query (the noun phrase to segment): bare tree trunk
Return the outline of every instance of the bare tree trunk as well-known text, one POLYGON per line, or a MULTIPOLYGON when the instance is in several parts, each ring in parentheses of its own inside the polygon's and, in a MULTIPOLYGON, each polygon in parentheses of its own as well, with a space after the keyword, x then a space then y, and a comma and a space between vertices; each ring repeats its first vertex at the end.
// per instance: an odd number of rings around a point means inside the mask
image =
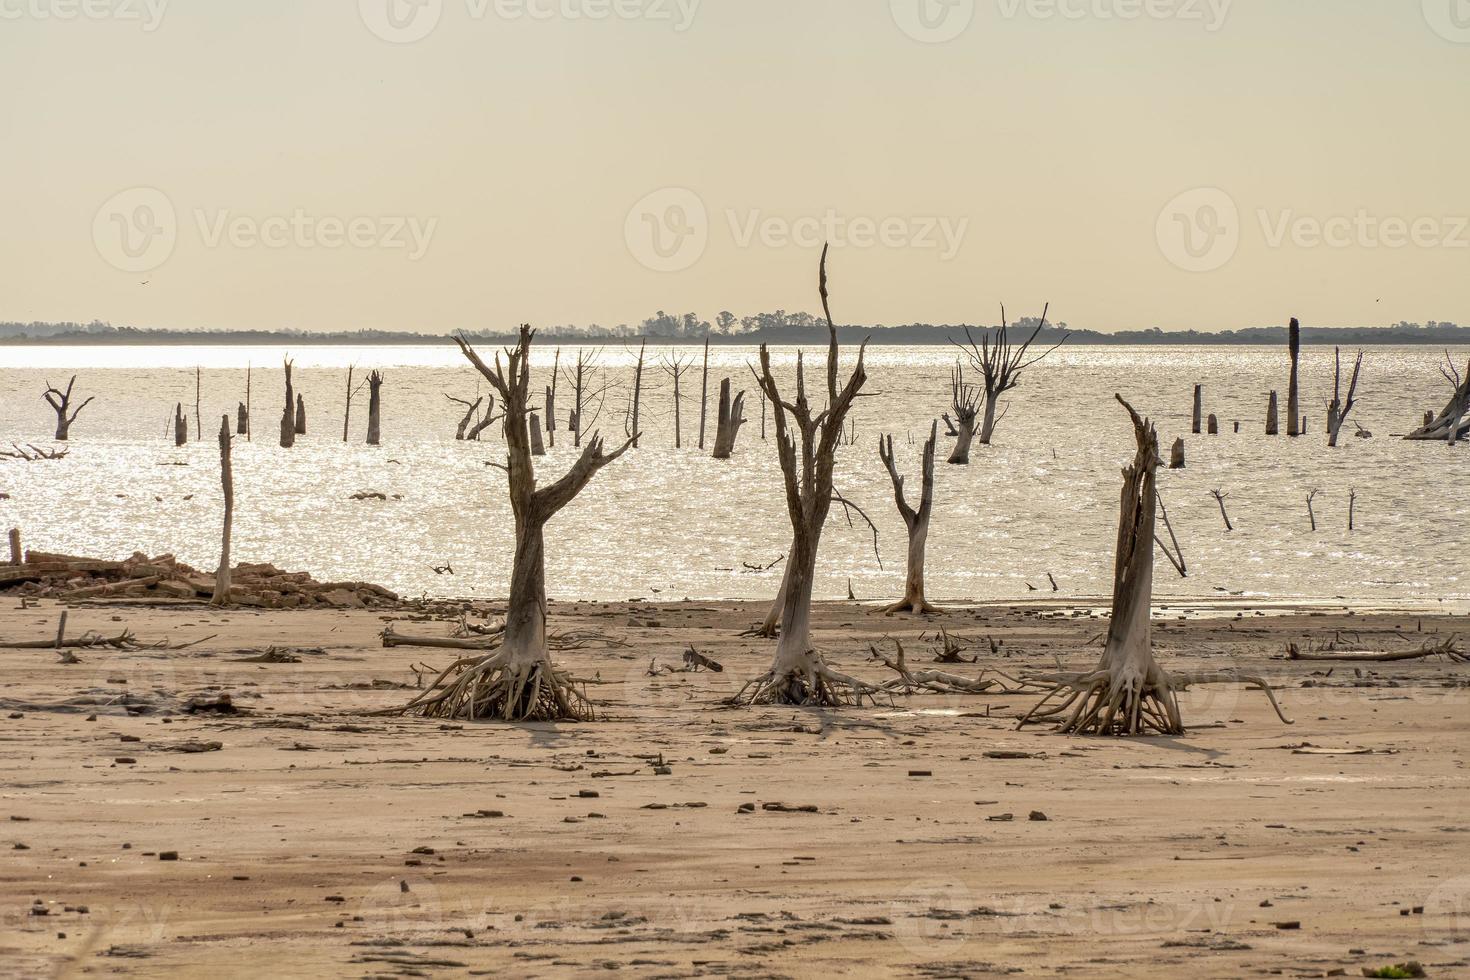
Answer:
POLYGON ((465 441, 467 437, 467 432, 471 422, 475 417, 478 410, 483 401, 483 396, 472 403, 465 400, 446 395, 445 397, 453 403, 465 406, 466 410, 459 422, 456 429, 455 441, 465 441))
POLYGON ((228 605, 231 585, 231 568, 230 561, 233 509, 234 504, 231 453, 231 435, 228 415, 223 415, 219 436, 221 462, 221 475, 224 504, 220 561, 217 570, 212 606, 228 605))
POLYGON ((246 396, 245 405, 245 434, 248 441, 252 441, 252 436, 251 431, 252 427, 251 420, 251 386, 252 366, 250 362, 247 362, 246 396))
POLYGON ((185 445, 187 441, 187 420, 182 409, 182 403, 176 403, 176 408, 174 420, 174 439, 176 447, 181 447, 185 445))
POLYGON ((717 429, 713 452, 713 459, 728 459, 732 456, 740 428, 746 421, 743 416, 743 406, 744 392, 742 391, 731 400, 731 382, 728 377, 721 381, 717 421, 717 429))
POLYGON ((353 395, 353 381, 354 365, 349 365, 347 376, 343 431, 342 439, 344 443, 348 442, 350 429, 350 417, 353 395))
POLYGON ((529 415, 528 427, 532 457, 540 457, 545 455, 545 446, 543 440, 540 420, 537 414, 533 412, 529 415))
POLYGON ((202 440, 202 421, 201 408, 202 386, 202 368, 196 365, 196 410, 195 414, 196 428, 196 440, 202 440))
POLYGON ((492 394, 485 398, 486 402, 481 418, 471 427, 466 436, 467 441, 479 441, 482 433, 500 417, 494 415, 495 398, 492 394))
POLYGON ((295 413, 296 409, 296 398, 292 378, 292 362, 288 359, 284 361, 285 381, 285 404, 281 421, 280 434, 280 447, 285 448, 290 448, 294 446, 296 431, 295 413))
POLYGON ((994 331, 985 331, 977 344, 969 328, 965 328, 967 344, 955 344, 966 352, 974 369, 980 372, 984 382, 985 406, 984 420, 980 428, 981 445, 990 445, 997 421, 997 408, 1003 396, 1018 386, 1023 372, 1062 346, 1070 335, 1064 334, 1059 342, 1038 355, 1030 356, 1030 349, 1046 326, 1049 309, 1049 304, 1028 339, 1018 345, 1011 340, 1004 306, 1001 310, 1001 326, 994 331))
MULTIPOLYGON (((698 448, 702 451, 705 447, 705 443, 709 366, 709 340, 707 336, 704 343, 700 411, 699 437, 698 448)), ((728 458, 717 456, 715 458, 728 458)))
MULTIPOLYGON (((948 424, 954 431, 956 442, 947 461, 949 465, 968 465, 971 447, 975 432, 980 400, 984 395, 978 386, 964 382, 963 366, 958 363, 952 372, 951 393, 951 406, 956 420, 948 424)), ((987 417, 992 428, 994 424, 989 408, 994 403, 987 403, 987 417)))
POLYGON ((64 392, 49 383, 42 397, 47 401, 57 415, 57 422, 54 437, 56 441, 69 441, 69 428, 81 411, 94 400, 95 396, 89 397, 74 410, 70 408, 76 375, 72 375, 64 392))
POLYGON ((580 447, 583 433, 584 423, 584 369, 585 363, 583 352, 579 351, 576 365, 574 399, 574 410, 571 420, 571 426, 574 442, 574 447, 580 447))
POLYGON ((238 403, 236 429, 237 435, 246 435, 248 432, 248 411, 244 402, 238 403))
POLYGON ((635 373, 635 378, 631 418, 631 430, 629 434, 633 440, 633 448, 638 448, 641 436, 640 423, 640 411, 642 383, 646 345, 646 339, 640 342, 640 348, 635 373))
POLYGON ((1197 384, 1194 388, 1194 395, 1192 419, 1192 434, 1199 435, 1202 431, 1203 393, 1202 385, 1197 384))
POLYGON ((560 349, 558 346, 555 351, 551 382, 547 389, 545 411, 546 409, 546 432, 548 436, 548 446, 555 448, 556 417, 556 411, 555 407, 556 399, 557 381, 559 373, 559 365, 560 349))
POLYGON ((1329 410, 1329 447, 1336 448, 1340 432, 1356 403, 1354 398, 1363 362, 1363 353, 1358 352, 1345 401, 1340 401, 1341 365, 1339 348, 1336 353, 1336 365, 1334 381, 1334 397, 1329 410))
POLYGON ((1207 433, 1210 435, 1219 435, 1219 423, 1216 415, 1210 414, 1207 420, 1207 433))
POLYGON ((381 371, 375 370, 370 373, 368 380, 369 388, 369 416, 366 440, 366 445, 380 445, 381 389, 384 380, 381 371))
POLYGON ((754 635, 765 638, 775 638, 779 635, 780 627, 790 581, 790 564, 789 560, 790 552, 788 551, 787 562, 783 571, 782 579, 776 595, 761 626, 756 630, 754 635))
POLYGON ((1125 470, 1114 573, 1113 605, 1104 654, 1095 669, 1077 674, 1055 674, 1026 679, 1027 684, 1051 686, 1051 691, 1019 722, 1023 726, 1034 719, 1059 718, 1061 731, 1069 734, 1134 736, 1150 732, 1175 736, 1185 731, 1176 694, 1194 684, 1221 682, 1249 682, 1266 691, 1275 707, 1275 700, 1264 679, 1226 672, 1170 675, 1160 668, 1152 654, 1150 608, 1156 534, 1156 472, 1160 463, 1156 430, 1118 397, 1133 419, 1137 448, 1133 464, 1125 470))
POLYGON ((11 561, 11 565, 20 565, 24 563, 24 554, 21 541, 21 532, 19 528, 11 528, 8 533, 11 561))
POLYGON ((504 436, 506 444, 508 488, 515 520, 516 548, 501 648, 482 657, 469 657, 453 663, 426 691, 403 708, 435 717, 516 721, 591 720, 594 712, 569 675, 552 663, 547 642, 544 545, 544 528, 547 522, 578 495, 599 470, 622 455, 631 445, 631 439, 615 452, 604 454, 601 437, 594 433, 572 469, 561 479, 538 489, 532 459, 529 410, 530 352, 533 334, 529 327, 522 327, 519 343, 491 368, 462 337, 456 339, 463 353, 500 395, 504 408, 504 436))
POLYGON ((298 436, 307 434, 307 422, 303 396, 299 392, 296 397, 295 432, 298 436))
POLYGON ((1299 385, 1300 325, 1297 318, 1291 318, 1289 329, 1289 343, 1290 371, 1287 408, 1288 414, 1288 437, 1295 437, 1301 434, 1300 424, 1299 385))
POLYGON ((996 425, 996 407, 998 399, 987 397, 983 417, 983 422, 980 432, 980 441, 982 445, 989 445, 996 425))
POLYGON ((1171 451, 1170 469, 1184 469, 1186 464, 1185 455, 1185 444, 1183 439, 1180 437, 1174 441, 1171 451))
POLYGON ((781 632, 770 671, 748 683, 734 698, 735 702, 807 705, 835 705, 873 695, 878 688, 833 671, 813 648, 810 633, 810 615, 816 560, 821 534, 833 500, 833 473, 836 452, 848 412, 866 380, 863 345, 846 386, 838 387, 839 353, 836 329, 830 311, 826 265, 828 250, 823 249, 818 286, 829 331, 826 371, 827 409, 814 415, 807 399, 802 355, 798 353, 794 401, 783 401, 772 371, 768 346, 760 347, 760 384, 772 403, 789 518, 793 527, 793 547, 788 559, 781 632))
POLYGON ((1278 398, 1276 391, 1270 392, 1266 423, 1266 430, 1265 434, 1269 436, 1275 436, 1279 434, 1278 398))
POLYGON ((675 448, 682 448, 681 396, 680 384, 682 372, 676 372, 674 376, 674 398, 675 420, 675 448))
POLYGON ((936 420, 931 426, 931 435, 923 447, 921 500, 917 510, 909 505, 904 494, 904 478, 899 474, 895 461, 891 435, 879 439, 879 456, 888 471, 894 490, 896 504, 908 531, 907 568, 904 593, 901 600, 886 608, 887 613, 909 611, 915 614, 927 614, 936 611, 925 598, 924 583, 924 569, 927 538, 932 510, 934 485, 934 464, 938 424, 936 420))

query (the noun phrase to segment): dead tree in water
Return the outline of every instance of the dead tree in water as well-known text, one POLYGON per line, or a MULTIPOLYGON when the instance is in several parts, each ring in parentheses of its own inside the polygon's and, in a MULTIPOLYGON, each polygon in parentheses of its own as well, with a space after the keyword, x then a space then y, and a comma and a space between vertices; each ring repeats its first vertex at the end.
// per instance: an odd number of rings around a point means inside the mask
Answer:
POLYGON ((446 399, 451 402, 466 407, 465 413, 459 422, 456 429, 456 441, 466 441, 468 427, 475 417, 484 399, 482 395, 474 403, 445 394, 446 399))
POLYGON ((562 479, 537 489, 529 437, 530 353, 534 334, 529 326, 522 326, 518 346, 504 350, 505 364, 497 354, 493 366, 486 364, 464 337, 455 338, 463 353, 498 393, 504 406, 503 429, 507 450, 508 488, 514 515, 516 547, 503 636, 498 650, 483 656, 470 656, 452 663, 425 691, 401 710, 431 717, 514 721, 591 720, 594 712, 569 675, 551 662, 547 638, 545 580, 544 529, 548 521, 571 502, 601 469, 618 458, 631 446, 631 438, 612 453, 604 453, 602 439, 594 433, 575 464, 562 479))
POLYGON ((692 357, 675 354, 661 357, 661 368, 673 381, 674 414, 675 422, 675 448, 682 448, 682 417, 681 412, 682 390, 682 376, 692 368, 692 357))
POLYGON ((89 397, 74 410, 70 408, 76 376, 72 375, 64 392, 49 383, 43 397, 57 414, 57 421, 54 437, 56 441, 67 441, 69 437, 69 428, 79 414, 96 396, 89 397))
POLYGON ((1192 418, 1192 434, 1197 435, 1201 434, 1201 426, 1203 410, 1203 385, 1196 384, 1194 387, 1194 394, 1192 418))
POLYGON ((709 339, 707 335, 704 344, 703 357, 698 448, 702 451, 705 447, 709 370, 709 339))
POLYGON ((237 435, 246 435, 248 432, 248 416, 246 404, 242 402, 238 403, 236 429, 237 435))
POLYGON ((545 423, 548 443, 553 449, 555 446, 556 418, 556 393, 559 370, 560 349, 558 346, 555 350, 551 380, 551 384, 546 386, 545 423))
POLYGON ((1269 397, 1265 435, 1270 436, 1279 435, 1278 395, 1276 391, 1271 391, 1269 397))
POLYGON ((307 427, 306 412, 304 402, 304 396, 298 392, 296 396, 295 427, 295 434, 299 435, 303 435, 307 434, 307 427))
POLYGON ((1217 489, 1211 491, 1211 494, 1219 506, 1220 512, 1225 525, 1225 529, 1228 533, 1233 531, 1233 527, 1227 513, 1225 505, 1225 500, 1230 495, 1217 489))
POLYGON ((1426 418, 1425 425, 1406 436, 1407 440, 1430 441, 1446 441, 1451 445, 1470 434, 1470 366, 1461 376, 1446 350, 1444 365, 1439 369, 1452 388, 1451 398, 1439 415, 1426 418))
POLYGON ((639 448, 642 384, 646 346, 646 340, 642 340, 640 346, 636 366, 630 416, 626 428, 626 434, 633 438, 633 448, 639 448))
POLYGON ((287 358, 284 362, 285 380, 285 402, 280 429, 280 447, 285 448, 290 448, 294 446, 296 431, 295 415, 296 401, 292 378, 293 362, 287 358))
POLYGON ((196 428, 196 440, 202 440, 202 423, 201 410, 202 388, 202 368, 196 365, 196 410, 195 414, 196 428))
POLYGON ((743 416, 744 391, 740 392, 731 400, 731 380, 726 378, 721 381, 717 420, 717 428, 712 456, 715 459, 728 459, 732 456, 740 428, 746 421, 743 416))
POLYGON ((573 408, 569 420, 574 446, 580 447, 584 433, 593 428, 602 411, 606 396, 613 386, 607 382, 604 374, 600 383, 596 380, 601 373, 600 362, 602 349, 579 348, 574 367, 566 371, 567 379, 573 386, 573 408))
POLYGON ((353 398, 363 385, 359 385, 355 390, 353 386, 353 378, 355 365, 349 365, 347 376, 343 431, 343 443, 348 442, 350 433, 350 418, 353 398))
POLYGON ((826 370, 827 407, 814 415, 807 398, 802 356, 798 352, 794 400, 783 399, 773 373, 768 345, 761 345, 757 378, 772 404, 788 513, 793 529, 793 543, 787 566, 781 632, 770 671, 746 684, 731 701, 749 703, 833 706, 874 695, 878 688, 831 670, 812 646, 810 621, 816 559, 823 527, 834 499, 833 472, 838 444, 847 415, 866 380, 863 344, 848 382, 838 388, 839 352, 836 328, 831 317, 826 266, 828 249, 824 247, 820 265, 819 290, 829 330, 826 370))
POLYGON ((1176 736, 1185 732, 1176 694, 1198 683, 1248 683, 1265 692, 1283 721, 1289 724, 1265 679, 1231 671, 1171 674, 1159 667, 1152 653, 1150 609, 1156 533, 1156 473, 1160 463, 1157 435, 1153 425, 1141 417, 1118 395, 1132 418, 1137 446, 1133 464, 1125 469, 1115 565, 1112 613, 1103 657, 1095 669, 1079 673, 1060 673, 1025 679, 1027 684, 1051 689, 1021 720, 1020 727, 1040 719, 1060 719, 1059 731, 1069 734, 1131 736, 1152 733, 1176 736))
POLYGON ((1017 345, 1011 341, 1004 306, 1001 310, 1002 325, 993 331, 984 331, 978 346, 967 326, 965 330, 968 346, 951 341, 969 356, 974 369, 980 372, 984 380, 985 398, 984 420, 979 434, 981 445, 989 445, 997 422, 996 412, 1001 396, 1018 386, 1021 374, 1028 368, 1045 358, 1064 344, 1069 335, 1065 335, 1054 345, 1038 355, 1029 357, 1030 348, 1045 327, 1049 308, 1048 303, 1035 330, 1025 342, 1017 345))
POLYGON ((1287 408, 1288 414, 1288 437, 1295 437, 1301 434, 1299 394, 1300 325, 1298 319, 1293 317, 1290 321, 1289 334, 1290 371, 1287 408))
POLYGON ((233 490, 230 421, 228 415, 223 415, 219 436, 221 463, 221 475, 224 505, 221 552, 211 605, 222 606, 228 604, 231 585, 230 553, 231 547, 233 508, 233 490))
POLYGON ((952 372, 951 390, 952 396, 951 402, 954 419, 950 426, 954 431, 956 443, 946 463, 955 465, 968 465, 971 446, 975 432, 981 402, 984 398, 983 392, 978 386, 965 383, 962 364, 957 363, 952 372))
POLYGON ((907 502, 904 492, 904 477, 899 474, 894 457, 892 435, 879 437, 879 455, 888 472, 893 485, 896 505, 905 523, 908 533, 907 568, 903 598, 884 610, 888 613, 910 611, 916 614, 932 613, 936 609, 925 599, 924 582, 924 570, 926 547, 933 502, 935 449, 937 441, 937 420, 931 424, 931 433, 923 448, 922 461, 922 486, 919 506, 916 510, 907 502))
POLYGON ((187 420, 182 408, 182 403, 176 403, 176 409, 174 419, 174 439, 176 447, 181 447, 185 445, 187 441, 187 420))
POLYGON ((381 389, 383 378, 381 371, 373 370, 368 377, 369 395, 369 416, 366 440, 366 445, 379 445, 380 441, 381 389))
POLYGON ((469 430, 466 434, 466 441, 479 441, 483 432, 501 418, 494 413, 495 405, 495 399, 494 395, 487 395, 485 401, 485 405, 481 417, 469 430))
POLYGON ((1329 422, 1329 447, 1337 447, 1341 427, 1347 420, 1355 404, 1354 397, 1359 378, 1364 354, 1360 351, 1357 356, 1345 402, 1340 399, 1341 371, 1340 347, 1336 351, 1336 363, 1334 381, 1334 397, 1328 408, 1329 422))

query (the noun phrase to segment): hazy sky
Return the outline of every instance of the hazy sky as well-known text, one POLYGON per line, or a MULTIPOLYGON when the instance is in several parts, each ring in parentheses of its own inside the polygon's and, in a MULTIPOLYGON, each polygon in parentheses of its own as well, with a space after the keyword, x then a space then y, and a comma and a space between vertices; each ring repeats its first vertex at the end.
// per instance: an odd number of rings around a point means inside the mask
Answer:
POLYGON ((1214 329, 1283 322, 1291 314, 1318 325, 1470 318, 1470 0, 178 0, 0 0, 0 319, 100 319, 155 326, 415 329, 634 322, 652 313, 817 309, 812 280, 821 237, 833 237, 834 312, 839 320, 870 323, 991 321, 1001 300, 1016 315, 1051 310, 1074 326, 1214 329))

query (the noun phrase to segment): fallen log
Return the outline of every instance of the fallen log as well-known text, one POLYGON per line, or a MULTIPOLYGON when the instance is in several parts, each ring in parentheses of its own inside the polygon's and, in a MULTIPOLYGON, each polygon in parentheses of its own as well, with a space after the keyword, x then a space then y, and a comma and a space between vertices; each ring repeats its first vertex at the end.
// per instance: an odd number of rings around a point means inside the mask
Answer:
POLYGON ((1382 662, 1402 662, 1438 656, 1443 656, 1455 662, 1470 662, 1470 658, 1455 646, 1455 637, 1451 638, 1443 643, 1409 651, 1376 652, 1368 651, 1330 651, 1302 652, 1295 643, 1287 645, 1287 659, 1303 661, 1359 663, 1382 662))

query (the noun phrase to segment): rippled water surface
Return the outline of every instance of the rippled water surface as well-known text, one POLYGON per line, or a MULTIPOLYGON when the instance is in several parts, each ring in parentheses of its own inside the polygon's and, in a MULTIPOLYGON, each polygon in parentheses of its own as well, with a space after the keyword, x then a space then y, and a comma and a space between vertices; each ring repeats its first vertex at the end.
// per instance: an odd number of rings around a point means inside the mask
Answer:
MULTIPOLYGON (((1309 347, 1303 355, 1303 404, 1311 434, 1296 440, 1262 434, 1268 390, 1279 389, 1285 418, 1286 351, 1262 348, 1066 348, 1023 376, 990 448, 976 445, 970 467, 945 466, 943 428, 927 571, 931 599, 1010 599, 1050 592, 1049 572, 1065 596, 1108 593, 1122 468, 1131 455, 1131 431, 1114 391, 1157 420, 1164 451, 1178 434, 1186 437, 1189 467, 1160 473, 1161 490, 1191 573, 1182 581, 1160 557, 1155 591, 1196 597, 1224 590, 1281 597, 1413 599, 1466 596, 1463 531, 1470 506, 1460 488, 1470 450, 1397 439, 1447 399, 1438 350, 1419 348, 1370 348, 1353 419, 1374 433, 1329 451, 1323 429, 1332 383, 1332 350, 1309 347), (1221 436, 1190 436, 1188 416, 1195 382, 1205 384, 1207 410, 1220 416, 1221 436), (1223 490, 1235 532, 1226 533, 1211 489, 1223 490), (1309 530, 1306 497, 1315 488, 1318 531, 1309 530), (1357 490, 1356 531, 1346 530, 1351 489, 1357 490)), ((292 350, 310 429, 291 451, 276 446, 282 394, 281 350, 262 348, 4 348, 0 378, 0 442, 50 446, 55 417, 40 397, 45 385, 76 374, 79 397, 97 396, 73 426, 70 455, 56 462, 0 461, 0 524, 23 527, 28 547, 92 555, 171 552, 202 568, 215 563, 220 516, 217 432, 221 415, 244 398, 249 363, 255 439, 235 446, 235 557, 310 570, 319 577, 370 580, 412 594, 497 595, 507 588, 512 524, 501 472, 485 463, 503 459, 499 433, 481 444, 453 440, 461 410, 444 395, 473 398, 487 389, 451 346, 428 348, 305 348, 292 350), (354 400, 350 439, 342 440, 347 365, 386 371, 382 447, 365 447, 366 391, 354 400), (196 366, 202 368, 204 439, 174 449, 169 419, 178 400, 193 414, 196 366), (382 491, 389 501, 353 501, 359 491, 382 491)), ((718 380, 727 375, 748 392, 747 419, 734 460, 718 462, 698 450, 699 350, 648 348, 642 446, 609 468, 550 526, 548 586, 554 598, 762 598, 778 585, 779 568, 756 572, 785 553, 790 536, 773 443, 761 440, 761 408, 742 347, 712 349, 707 445, 711 445, 718 380), (683 449, 674 449, 673 385, 658 363, 674 355, 695 359, 683 383, 683 449)), ((817 595, 873 599, 899 595, 905 538, 876 449, 879 432, 893 433, 912 493, 917 493, 919 446, 934 416, 947 409, 952 348, 870 349, 868 393, 854 411, 856 444, 841 449, 836 486, 879 524, 883 568, 874 560, 871 531, 836 514, 823 539, 817 595)), ((618 345, 600 350, 611 391, 597 424, 620 436, 636 353, 618 345)), ((576 454, 563 430, 552 453, 536 463, 543 483, 560 476, 576 454)), ((553 349, 536 350, 534 388, 549 382, 553 349)), ((774 352, 780 371, 791 372, 795 348, 774 352)), ((570 396, 564 381, 557 394, 564 420, 570 396)))

